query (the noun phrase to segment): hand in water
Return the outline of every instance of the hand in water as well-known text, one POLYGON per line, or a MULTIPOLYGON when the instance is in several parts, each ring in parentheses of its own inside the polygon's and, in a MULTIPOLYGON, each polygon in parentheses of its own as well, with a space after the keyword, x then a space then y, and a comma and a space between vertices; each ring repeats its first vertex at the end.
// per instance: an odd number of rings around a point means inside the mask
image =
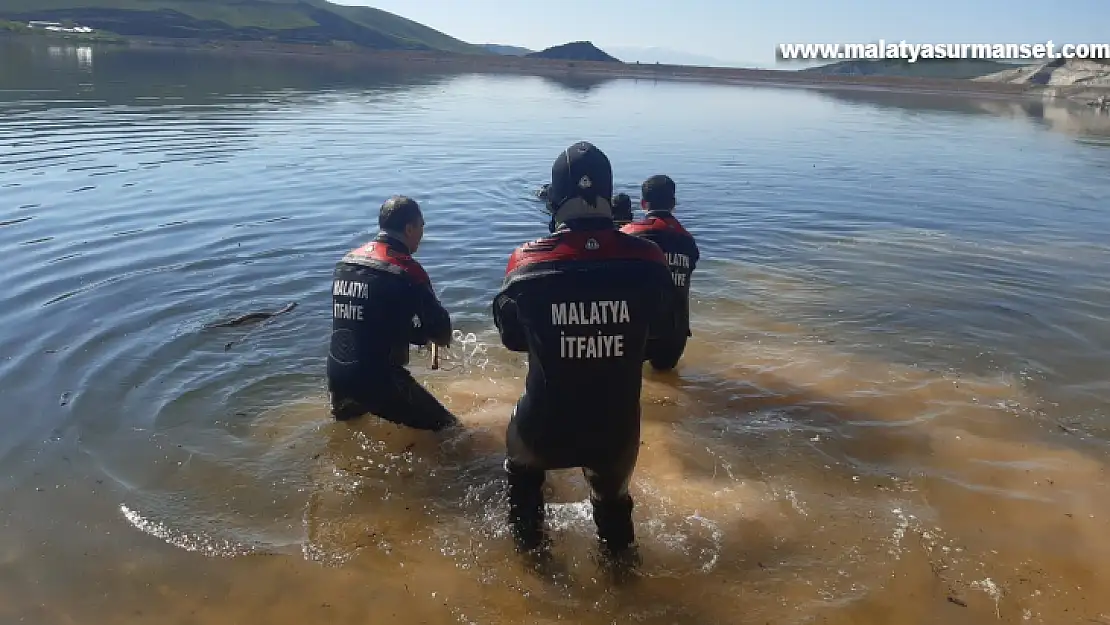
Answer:
MULTIPOLYGON (((440 346, 438 350, 440 366, 438 370, 450 370, 472 366, 484 369, 489 363, 487 352, 488 348, 487 344, 479 342, 475 333, 468 333, 464 335, 461 331, 456 329, 452 334, 452 339, 449 346, 440 346), (454 364, 445 366, 449 361, 454 364)), ((419 352, 430 355, 432 344, 430 341, 419 348, 419 352)))
POLYGON ((461 330, 453 330, 451 348, 442 348, 440 352, 441 363, 440 370, 449 370, 461 367, 476 366, 484 369, 489 361, 487 353, 487 344, 479 342, 475 333, 468 333, 464 335, 461 330), (454 361, 453 366, 443 366, 445 360, 454 361))

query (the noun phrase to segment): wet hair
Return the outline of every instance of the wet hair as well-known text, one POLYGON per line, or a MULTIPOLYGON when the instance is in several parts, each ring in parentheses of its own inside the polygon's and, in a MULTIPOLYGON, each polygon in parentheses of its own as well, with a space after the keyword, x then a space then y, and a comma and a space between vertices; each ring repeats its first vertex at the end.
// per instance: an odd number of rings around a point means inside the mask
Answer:
POLYGON ((379 227, 383 230, 403 233, 406 227, 421 220, 422 214, 418 203, 410 197, 396 195, 385 201, 381 206, 379 216, 379 227))
POLYGON ((643 182, 641 190, 642 200, 648 202, 651 210, 672 210, 676 205, 676 186, 674 181, 668 176, 660 174, 652 176, 643 182))

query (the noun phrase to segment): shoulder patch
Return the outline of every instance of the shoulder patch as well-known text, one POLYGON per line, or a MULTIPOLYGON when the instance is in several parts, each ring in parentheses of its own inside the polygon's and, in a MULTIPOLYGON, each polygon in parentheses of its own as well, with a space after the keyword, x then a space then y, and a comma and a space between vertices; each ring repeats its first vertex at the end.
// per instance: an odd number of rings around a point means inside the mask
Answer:
POLYGON ((350 252, 343 258, 343 262, 362 265, 386 272, 407 276, 414 282, 418 284, 425 284, 430 283, 430 279, 420 263, 407 254, 395 250, 383 243, 374 241, 367 244, 350 252))

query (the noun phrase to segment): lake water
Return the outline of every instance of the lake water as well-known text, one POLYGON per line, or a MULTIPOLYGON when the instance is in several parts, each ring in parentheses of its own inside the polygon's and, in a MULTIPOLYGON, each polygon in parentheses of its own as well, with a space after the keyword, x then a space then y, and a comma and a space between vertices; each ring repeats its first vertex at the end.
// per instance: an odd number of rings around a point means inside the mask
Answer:
POLYGON ((1110 420, 1110 117, 1079 107, 903 94, 482 75, 431 75, 346 63, 37 45, 4 46, 0 77, 0 288, 0 621, 42 623, 697 623, 1110 623, 1110 420), (643 563, 632 579, 612 580, 598 568, 584 482, 576 472, 553 474, 550 500, 556 562, 536 570, 513 554, 503 523, 502 434, 525 371, 522 359, 500 348, 487 310, 513 246, 547 231, 533 194, 561 149, 584 138, 611 156, 618 189, 635 197, 644 177, 666 172, 678 181, 681 218, 698 239, 704 260, 693 280, 694 337, 676 375, 645 374, 643 451, 633 488, 643 563), (333 424, 325 409, 324 366, 330 323, 330 271, 341 254, 373 235, 379 203, 395 192, 414 196, 425 206, 428 233, 419 254, 462 337, 437 372, 416 354, 412 371, 468 423, 467 433, 445 441, 366 418, 355 424, 333 424), (293 302, 299 307, 260 326, 205 330, 211 321, 293 302))

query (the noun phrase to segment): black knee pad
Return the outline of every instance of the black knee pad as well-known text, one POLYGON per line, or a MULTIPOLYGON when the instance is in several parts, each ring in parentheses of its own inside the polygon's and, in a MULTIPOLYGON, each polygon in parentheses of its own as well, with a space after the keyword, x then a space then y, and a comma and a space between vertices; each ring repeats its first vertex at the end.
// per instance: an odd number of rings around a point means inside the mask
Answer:
POLYGON ((599 538, 607 549, 614 552, 621 551, 631 546, 635 539, 633 522, 632 517, 633 501, 630 495, 625 494, 617 497, 602 499, 591 497, 594 521, 597 528, 599 538))

